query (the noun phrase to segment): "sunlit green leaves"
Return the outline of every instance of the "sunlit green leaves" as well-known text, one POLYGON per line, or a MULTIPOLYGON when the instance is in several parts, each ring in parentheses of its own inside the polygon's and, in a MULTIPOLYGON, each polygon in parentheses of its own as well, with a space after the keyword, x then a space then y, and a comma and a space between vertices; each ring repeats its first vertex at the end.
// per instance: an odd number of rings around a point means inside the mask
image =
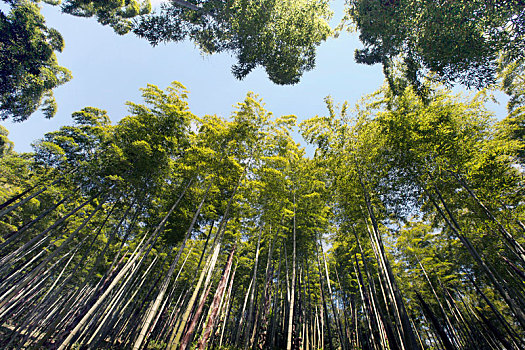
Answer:
POLYGON ((189 38, 196 42, 205 53, 212 53, 226 51, 233 53, 238 61, 231 70, 237 78, 242 79, 258 66, 264 67, 270 79, 277 84, 294 84, 298 82, 303 73, 314 68, 316 47, 327 38, 331 31, 327 22, 331 15, 327 0, 278 1, 272 0, 257 1, 247 0, 234 0, 224 1, 208 0, 206 1, 173 1, 163 6, 163 11, 159 14, 143 17, 136 22, 133 30, 137 35, 147 38, 153 45, 167 41, 177 41, 189 38))
POLYGON ((63 0, 61 4, 62 11, 66 13, 81 17, 96 17, 97 21, 102 24, 111 26, 118 34, 125 34, 131 30, 131 19, 137 16, 146 14, 151 12, 151 4, 149 0, 142 1, 132 0, 111 0, 107 1, 93 0, 63 0))
POLYGON ((458 82, 469 87, 479 88, 492 84, 496 78, 497 61, 501 53, 514 60, 522 56, 524 44, 523 17, 524 3, 512 0, 487 2, 483 0, 441 1, 426 1, 406 0, 394 1, 372 0, 348 0, 347 15, 357 27, 364 48, 356 51, 355 57, 358 62, 368 64, 382 63, 386 74, 392 85, 395 85, 396 64, 402 60, 401 75, 419 91, 423 91, 423 76, 450 84, 458 82))
POLYGON ((46 118, 50 118, 55 115, 57 107, 53 96, 52 89, 70 80, 72 75, 67 69, 58 65, 54 51, 62 51, 64 44, 61 36, 55 29, 45 27, 45 21, 38 6, 29 1, 22 1, 12 7, 10 13, 6 16, 0 10, 0 120, 9 119, 16 121, 22 121, 26 119, 41 106, 46 118))

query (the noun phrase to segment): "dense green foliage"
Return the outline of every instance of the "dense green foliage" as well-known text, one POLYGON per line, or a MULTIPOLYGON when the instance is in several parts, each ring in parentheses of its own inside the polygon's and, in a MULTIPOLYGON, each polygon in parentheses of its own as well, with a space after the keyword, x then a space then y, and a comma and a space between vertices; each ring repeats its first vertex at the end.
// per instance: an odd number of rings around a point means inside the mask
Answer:
POLYGON ((138 35, 146 38, 154 45, 162 42, 183 40, 188 38, 195 42, 205 54, 227 51, 235 54, 238 62, 232 69, 233 74, 240 80, 258 66, 264 67, 270 80, 278 84, 296 84, 304 72, 314 68, 316 47, 327 38, 331 31, 327 22, 331 15, 327 0, 314 0, 279 1, 273 0, 257 1, 237 0, 219 1, 215 0, 197 1, 180 1, 174 0, 167 4, 163 4, 161 13, 143 17, 135 25, 134 32, 138 35))
POLYGON ((140 1, 134 0, 66 0, 62 1, 58 0, 42 0, 51 4, 61 4, 61 10, 66 13, 82 17, 95 17, 99 23, 110 26, 120 35, 128 33, 131 29, 131 21, 134 17, 147 14, 151 12, 151 5, 149 0, 140 1))
POLYGON ((525 3, 520 0, 466 0, 450 1, 446 0, 432 1, 398 0, 348 0, 347 17, 356 26, 364 48, 356 50, 355 57, 358 62, 368 64, 382 63, 387 77, 393 79, 401 61, 403 76, 413 85, 419 89, 424 77, 451 84, 460 83, 468 87, 480 88, 495 83, 498 59, 502 53, 512 60, 522 59, 525 48, 525 3))
MULTIPOLYGON (((164 90, 150 84, 142 90, 143 103, 127 102, 129 114, 113 125, 105 110, 89 106, 72 114, 73 124, 48 133, 34 143, 34 153, 15 153, 8 131, 0 126, 0 347, 7 349, 343 349, 377 350, 382 349, 525 349, 525 202, 524 181, 525 151, 525 65, 523 57, 523 1, 464 1, 348 0, 348 19, 355 23, 365 48, 355 53, 359 63, 383 63, 388 84, 352 108, 326 98, 327 113, 298 123, 295 115, 273 117, 256 94, 249 93, 228 119, 214 115, 196 116, 189 110, 186 87, 176 82, 164 90), (476 88, 495 83, 510 97, 507 117, 497 122, 486 108, 487 91, 467 96, 453 94, 447 85, 457 82, 476 88), (297 130, 315 151, 311 158, 292 136, 297 130)), ((330 34, 328 1, 196 1, 170 0, 158 14, 150 14, 149 1, 65 1, 60 4, 64 13, 95 18, 121 35, 131 30, 155 44, 190 38, 206 53, 229 51, 238 57, 232 72, 240 79, 261 65, 275 84, 293 84, 314 65, 315 49, 330 34)), ((56 112, 51 90, 71 78, 69 72, 57 64, 54 52, 63 49, 61 34, 45 26, 36 1, 7 1, 12 12, 0 15, 0 118, 22 121, 40 106, 49 118, 56 112)))
POLYGON ((14 146, 13 142, 8 139, 9 132, 8 131, 5 127, 1 126, 0 127, 0 156, 4 156, 11 152, 14 146))
POLYGON ((55 53, 62 51, 64 45, 62 37, 56 30, 46 27, 44 19, 36 5, 28 1, 22 1, 12 8, 10 13, 6 15, 0 10, 0 120, 11 118, 15 121, 22 121, 26 119, 41 106, 45 116, 49 118, 55 116, 57 106, 51 90, 72 78, 70 72, 57 64, 55 53))
POLYGON ((223 346, 242 348, 443 349, 518 349, 524 347, 523 283, 525 256, 523 173, 517 166, 524 148, 523 141, 510 132, 509 121, 495 122, 485 108, 483 95, 466 98, 436 86, 428 103, 423 103, 411 87, 396 96, 386 87, 364 100, 353 112, 326 99, 328 114, 301 122, 299 132, 317 148, 313 159, 290 137, 296 126, 296 116, 272 117, 258 97, 250 92, 228 120, 215 116, 195 116, 188 110, 186 90, 177 82, 164 91, 151 85, 143 89, 144 104, 128 103, 130 114, 113 126, 104 110, 89 107, 73 114, 74 124, 45 135, 35 146, 35 154, 13 153, 5 134, 1 164, 0 208, 1 232, 0 341, 3 347, 69 347, 154 349, 223 346))

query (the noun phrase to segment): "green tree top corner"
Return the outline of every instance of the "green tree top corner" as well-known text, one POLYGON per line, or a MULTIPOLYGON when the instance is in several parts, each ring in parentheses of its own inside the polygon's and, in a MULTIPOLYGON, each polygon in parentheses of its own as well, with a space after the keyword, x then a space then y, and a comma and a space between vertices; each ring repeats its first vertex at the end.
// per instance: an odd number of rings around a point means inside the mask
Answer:
POLYGON ((404 78, 416 88, 420 88, 425 77, 448 84, 460 83, 469 88, 481 88, 489 86, 496 81, 499 56, 504 55, 514 61, 522 57, 525 49, 525 3, 520 0, 503 0, 493 1, 481 0, 431 1, 409 0, 347 0, 347 13, 341 27, 357 29, 364 48, 355 50, 356 62, 367 64, 382 63, 387 78, 393 78, 397 66, 401 63, 404 78))
POLYGON ((40 13, 38 6, 28 1, 20 1, 13 5, 10 12, 6 15, 0 10, 0 120, 11 118, 15 121, 22 121, 26 119, 41 106, 46 118, 52 118, 56 112, 56 103, 51 90, 70 80, 72 75, 67 69, 58 65, 54 51, 62 51, 64 45, 62 36, 55 29, 46 27, 44 18, 40 13))

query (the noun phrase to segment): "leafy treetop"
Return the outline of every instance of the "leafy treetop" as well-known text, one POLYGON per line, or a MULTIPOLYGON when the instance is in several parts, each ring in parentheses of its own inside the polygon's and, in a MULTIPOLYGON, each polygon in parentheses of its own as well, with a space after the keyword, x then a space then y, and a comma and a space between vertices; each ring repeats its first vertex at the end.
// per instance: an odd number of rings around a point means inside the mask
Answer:
POLYGON ((235 0, 221 1, 214 0, 200 1, 186 1, 174 0, 167 4, 163 4, 161 13, 142 17, 136 21, 133 30, 139 36, 148 39, 152 45, 156 45, 161 42, 178 41, 188 38, 192 40, 206 53, 214 53, 227 51, 235 54, 238 62, 232 68, 233 74, 240 80, 258 66, 264 67, 271 80, 278 84, 296 84, 304 72, 313 69, 315 62, 315 48, 327 38, 331 31, 327 21, 332 16, 327 0, 306 1, 308 0, 288 1, 265 0, 261 1, 235 0))
POLYGON ((15 121, 22 121, 26 119, 41 106, 45 116, 50 119, 56 112, 56 103, 51 90, 70 80, 72 75, 67 69, 58 65, 54 51, 62 51, 64 44, 62 36, 55 29, 46 27, 44 18, 36 5, 28 1, 22 1, 13 7, 7 16, 0 10, 0 120, 11 118, 15 121))
POLYGON ((436 80, 450 84, 458 82, 468 87, 480 88, 490 85, 496 80, 497 60, 502 53, 513 59, 520 58, 525 47, 525 2, 518 0, 467 0, 449 1, 445 0, 433 1, 401 0, 348 0, 347 18, 355 24, 365 48, 356 50, 355 57, 358 62, 368 64, 382 63, 388 78, 392 78, 396 61, 402 61, 404 78, 416 87, 421 87, 422 77, 431 77, 436 80))

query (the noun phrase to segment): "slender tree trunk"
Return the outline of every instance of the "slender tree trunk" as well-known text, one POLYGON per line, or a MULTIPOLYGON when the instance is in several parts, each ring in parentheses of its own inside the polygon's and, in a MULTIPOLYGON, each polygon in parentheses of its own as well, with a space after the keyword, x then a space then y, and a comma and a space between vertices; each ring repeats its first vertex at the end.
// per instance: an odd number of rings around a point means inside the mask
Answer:
POLYGON ((225 289, 226 288, 230 273, 235 250, 235 246, 231 252, 227 262, 225 270, 217 288, 214 298, 210 307, 211 313, 207 321, 206 327, 201 338, 198 343, 198 349, 201 350, 205 349, 212 330, 214 329, 215 320, 219 311, 219 308, 223 298, 225 289))
MULTIPOLYGON (((133 347, 133 350, 139 350, 144 339, 149 328, 150 324, 155 316, 162 301, 169 285, 173 274, 184 249, 187 241, 190 237, 198 217, 207 198, 208 194, 213 182, 210 181, 205 193, 194 215, 191 223, 188 229, 175 258, 174 259, 166 276, 159 292, 155 300, 147 314, 147 317, 136 341, 133 347)), ((172 209, 169 214, 171 214, 172 209)))
POLYGON ((279 256, 279 261, 277 275, 276 275, 278 280, 274 292, 275 296, 274 299, 273 308, 270 337, 268 342, 270 349, 273 349, 275 345, 275 334, 277 326, 276 317, 277 317, 279 302, 279 290, 281 289, 282 283, 281 271, 283 250, 284 250, 284 243, 282 245, 279 256))
POLYGON ((319 245, 319 247, 321 254, 323 258, 325 274, 326 274, 326 278, 329 295, 332 308, 334 316, 334 320, 336 323, 340 344, 343 350, 345 349, 345 342, 341 324, 340 319, 337 308, 335 304, 333 294, 329 277, 328 269, 325 255, 323 249, 321 245, 319 245))
MULTIPOLYGON (((207 263, 201 272, 199 280, 195 288, 191 298, 188 303, 185 311, 180 322, 173 330, 170 340, 169 344, 169 348, 174 350, 177 349, 182 349, 182 345, 181 341, 184 330, 198 295, 198 293, 206 275, 211 276, 211 270, 213 270, 214 264, 216 260, 219 253, 219 249, 220 245, 216 245, 214 250, 210 255, 207 263), (181 345, 179 348, 179 343, 181 345)), ((206 289, 206 283, 205 286, 206 289)))
POLYGON ((234 295, 235 293, 232 294, 232 290, 234 282, 234 280, 236 272, 237 265, 236 265, 233 271, 232 276, 230 280, 230 284, 228 290, 226 300, 226 305, 224 309, 225 313, 223 313, 223 321, 221 329, 219 344, 219 348, 221 348, 223 343, 223 339, 226 326, 228 323, 229 318, 231 311, 231 305, 232 305, 231 301, 232 295, 234 295))
MULTIPOLYGON (((454 346, 459 348, 461 345, 459 341, 460 340, 454 339, 458 336, 448 316, 447 315, 439 297, 438 296, 436 291, 426 271, 418 257, 416 257, 418 261, 418 263, 430 287, 436 301, 437 302, 440 309, 441 313, 445 319, 446 324, 448 329, 449 329, 451 336, 451 341, 455 344, 454 346)), ((425 309, 425 308, 422 304, 423 310, 425 309)))
POLYGON ((251 291, 253 287, 253 279, 252 279, 247 289, 243 305, 240 314, 239 321, 237 329, 234 343, 235 345, 239 344, 240 339, 244 322, 245 316, 246 307, 248 303, 249 297, 251 295, 251 291))
POLYGON ((466 189, 469 194, 482 209, 485 215, 497 225, 498 229, 502 236, 508 243, 512 249, 520 259, 522 264, 525 264, 525 250, 514 238, 497 219, 488 208, 476 195, 463 178, 455 172, 451 172, 455 179, 466 189))
POLYGON ((20 238, 24 232, 52 211, 61 205, 73 196, 74 194, 65 197, 39 215, 39 216, 27 223, 23 225, 13 232, 8 235, 4 236, 5 240, 0 246, 0 251, 3 251, 10 245, 20 238))
MULTIPOLYGON (((316 251, 319 274, 320 290, 320 294, 325 317, 326 319, 326 323, 328 334, 328 339, 329 349, 331 350, 335 347, 333 347, 331 327, 329 317, 328 308, 326 303, 326 299, 324 291, 323 275, 319 255, 318 243, 316 240, 316 251)), ((321 337, 322 341, 324 342, 324 337, 322 334, 321 337)), ((323 318, 321 315, 321 323, 323 322, 323 318)), ((323 324, 321 327, 321 331, 323 331, 323 324)))
POLYGON ((425 314, 430 318, 431 322, 434 327, 444 346, 446 350, 453 350, 458 349, 454 346, 453 346, 441 325, 439 321, 432 311, 428 305, 416 290, 416 296, 420 303, 422 307, 425 314))
MULTIPOLYGON (((253 344, 256 340, 258 346, 264 346, 264 345, 268 339, 268 320, 267 316, 270 310, 271 302, 271 289, 273 277, 273 265, 272 261, 273 257, 273 250, 279 231, 279 227, 275 232, 269 248, 265 273, 265 285, 263 293, 263 298, 260 307, 260 322, 258 317, 259 311, 256 317, 256 323, 254 327, 254 331, 251 342, 253 344), (261 329, 262 335, 260 332, 261 329)), ((271 226, 270 231, 271 233, 271 226)))
POLYGON ((61 218, 57 220, 54 224, 46 229, 41 233, 33 238, 22 246, 17 249, 0 260, 0 267, 7 263, 12 259, 21 253, 26 252, 32 247, 36 246, 37 247, 39 246, 49 239, 49 237, 45 238, 47 233, 61 225, 66 220, 70 217, 75 214, 81 209, 96 198, 92 198, 85 201, 61 218))
MULTIPOLYGON (((169 217, 178 204, 183 194, 182 194, 174 205, 170 209, 170 210, 156 228, 145 244, 143 244, 146 237, 145 235, 141 243, 137 246, 136 250, 132 255, 132 256, 110 284, 106 290, 91 307, 74 328, 62 343, 58 350, 62 350, 69 346, 70 343, 77 334, 86 324, 89 321, 96 310, 130 269, 134 266, 136 261, 142 254, 148 246, 153 247, 159 234, 162 230, 169 217)), ((189 187, 189 183, 186 188, 187 189, 189 187)))
MULTIPOLYGON (((76 290, 70 298, 65 300, 59 314, 55 317, 53 322, 47 327, 48 329, 46 333, 42 338, 42 340, 37 344, 37 348, 42 345, 42 341, 44 340, 49 338, 56 328, 58 324, 74 303, 81 306, 81 301, 76 298, 86 287, 89 282, 94 278, 95 274, 93 273, 97 267, 105 253, 106 250, 116 234, 132 207, 131 205, 121 219, 113 231, 102 252, 100 252, 93 266, 84 278, 82 285, 76 290)), ((125 236, 118 252, 122 249, 123 244, 126 240, 132 229, 139 212, 138 208, 127 228, 125 236)), ((107 276, 113 272, 113 268, 118 260, 118 254, 113 263, 106 273, 107 276)), ((79 262, 78 266, 82 266, 82 262, 79 262)), ((70 280, 73 276, 72 274, 69 278, 70 280)), ((104 281, 104 276, 100 281, 104 281)))
POLYGON ((61 181, 63 177, 54 181, 48 186, 44 187, 40 190, 34 193, 28 197, 13 205, 9 207, 7 206, 21 198, 35 188, 39 186, 36 185, 23 192, 22 194, 18 195, 3 203, 0 207, 0 218, 7 214, 13 210, 23 205, 43 192, 50 186, 54 185, 61 181))
POLYGON ((181 341, 180 346, 180 350, 184 350, 188 347, 192 340, 193 334, 196 329, 197 324, 200 320, 200 317, 202 312, 208 295, 211 289, 212 285, 210 282, 214 269, 217 259, 219 253, 219 249, 220 245, 216 245, 216 249, 212 257, 208 272, 203 292, 200 299, 197 309, 194 314, 190 323, 181 341))
POLYGON ((487 304, 504 327, 512 338, 523 346, 524 345, 523 340, 520 341, 519 335, 515 334, 514 330, 513 330, 504 317, 498 310, 494 304, 488 298, 478 285, 474 279, 469 275, 466 275, 478 293, 487 304))
POLYGON ((386 281, 386 285, 391 295, 394 308, 394 314, 400 327, 399 329, 401 333, 404 346, 408 349, 420 349, 419 345, 417 341, 411 326, 410 320, 406 311, 405 306, 396 282, 389 262, 386 255, 379 231, 377 219, 376 218, 371 204, 370 197, 362 178, 362 174, 359 174, 359 179, 369 216, 372 222, 375 244, 378 251, 378 261, 384 273, 384 277, 386 281))
POLYGON ((517 306, 515 302, 505 289, 499 282, 489 266, 485 263, 467 237, 460 232, 460 227, 452 213, 449 209, 436 186, 433 186, 440 201, 450 218, 448 218, 430 194, 428 194, 434 206, 449 227, 459 239, 474 259, 482 268, 485 273, 492 283, 496 288, 512 311, 523 328, 525 329, 525 315, 519 306, 517 306))
MULTIPOLYGON (((118 298, 114 298, 112 302, 108 305, 103 313, 103 318, 98 323, 98 327, 94 331, 90 339, 85 343, 89 346, 93 348, 97 348, 97 345, 102 336, 106 334, 103 329, 104 325, 107 324, 107 321, 112 316, 111 311, 116 309, 116 306, 120 300, 122 300, 125 294, 123 289, 119 292, 120 296, 118 298)), ((152 268, 155 264, 158 259, 158 256, 155 256, 151 263, 143 274, 139 284, 137 286, 134 293, 120 309, 121 311, 116 313, 122 313, 127 307, 134 299, 136 295, 140 290, 148 275, 152 268)))
MULTIPOLYGON (((355 272, 358 278, 358 286, 361 298, 363 302, 362 308, 364 309, 365 318, 367 322, 370 338, 375 349, 379 349, 377 343, 382 344, 381 338, 378 343, 376 339, 378 331, 376 332, 375 330, 380 328, 376 324, 375 314, 372 310, 372 307, 370 302, 370 298, 367 291, 364 287, 364 283, 360 269, 358 260, 356 255, 354 255, 355 261, 354 267, 356 271, 355 272)), ((356 326, 357 328, 357 321, 356 326)))
POLYGON ((293 325, 295 297, 295 289, 296 267, 296 223, 295 210, 296 212, 295 204, 296 206, 295 199, 295 192, 294 195, 294 205, 293 228, 292 232, 293 236, 293 244, 292 267, 291 289, 290 296, 289 316, 288 320, 287 341, 286 350, 292 350, 293 325))
MULTIPOLYGON (((226 227, 229 217, 229 212, 234 199, 236 195, 237 191, 241 184, 243 180, 245 175, 246 169, 244 169, 240 176, 234 189, 232 195, 228 201, 224 214, 214 239, 213 247, 217 250, 221 244, 223 232, 225 231, 226 227)), ((199 283, 197 288, 196 288, 184 315, 181 321, 177 327, 175 327, 170 338, 169 344, 168 348, 172 349, 176 349, 178 347, 183 331, 188 319, 190 313, 193 308, 193 304, 196 298, 196 294, 200 287, 199 283)), ((215 259, 210 267, 210 272, 214 269, 216 258, 215 259)), ((206 285, 208 282, 207 278, 206 285)), ((199 282, 202 283, 201 279, 199 282)))
POLYGON ((249 345, 252 333, 252 327, 254 315, 254 298, 257 288, 257 275, 258 263, 260 248, 260 242, 263 229, 261 225, 259 232, 257 244, 256 248, 256 252, 253 271, 252 282, 251 281, 252 287, 250 295, 249 304, 247 315, 246 334, 245 333, 244 347, 245 349, 249 348, 249 345))
MULTIPOLYGON (((356 230, 352 227, 363 266, 368 282, 368 291, 365 290, 369 302, 370 314, 372 316, 372 324, 377 326, 377 331, 380 343, 383 348, 388 347, 394 350, 400 349, 398 341, 401 337, 398 327, 398 338, 395 336, 391 319, 386 311, 380 310, 379 305, 377 292, 375 284, 370 272, 366 261, 366 257, 361 246, 358 234, 356 230)), ((384 281, 381 280, 381 273, 378 273, 379 284, 385 305, 388 309, 389 299, 384 287, 383 288, 384 281)), ((377 251, 374 252, 377 259, 377 251)), ((370 230, 368 235, 371 235, 370 230)), ((361 274, 360 270, 357 271, 361 274)))
MULTIPOLYGON (((82 242, 77 245, 71 259, 66 265, 60 274, 55 280, 53 284, 42 298, 39 304, 35 306, 33 314, 38 314, 39 308, 43 305, 45 306, 48 302, 47 298, 49 295, 52 302, 54 298, 70 280, 71 280, 78 270, 79 267, 84 263, 88 256, 88 253, 84 254, 77 264, 75 265, 70 274, 55 292, 54 289, 69 263, 82 244, 90 237, 86 236, 82 242)), ((116 204, 114 204, 103 222, 99 227, 96 232, 92 235, 93 237, 87 251, 90 252, 96 240, 102 229, 105 225, 111 214, 115 208, 116 204)), ((28 335, 26 338, 26 340, 31 332, 27 331, 28 335)))
POLYGON ((4 306, 6 302, 16 295, 41 272, 44 267, 66 247, 87 224, 91 219, 101 208, 105 201, 104 199, 92 212, 74 232, 58 247, 50 254, 46 258, 43 262, 42 262, 25 277, 22 282, 17 284, 15 288, 10 291, 9 294, 2 296, 1 300, 5 300, 0 303, 0 310, 4 306))

